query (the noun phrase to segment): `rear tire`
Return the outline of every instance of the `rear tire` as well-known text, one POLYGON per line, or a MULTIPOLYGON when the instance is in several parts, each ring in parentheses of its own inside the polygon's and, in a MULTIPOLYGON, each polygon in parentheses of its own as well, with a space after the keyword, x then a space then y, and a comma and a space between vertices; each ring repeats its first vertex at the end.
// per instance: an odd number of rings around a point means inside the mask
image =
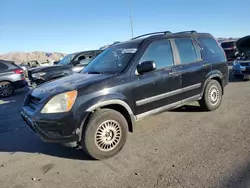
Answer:
POLYGON ((0 97, 8 97, 14 94, 15 93, 15 89, 11 82, 5 81, 1 82, 0 83, 0 97))
POLYGON ((206 86, 202 99, 199 102, 201 108, 207 111, 213 111, 217 109, 220 105, 222 101, 222 88, 219 82, 215 80, 211 80, 206 86))
POLYGON ((83 130, 81 145, 85 152, 90 156, 95 159, 100 159, 98 160, 109 158, 115 155, 120 152, 126 142, 128 130, 128 124, 124 116, 118 112, 114 110, 110 109, 100 109, 91 115, 88 122, 86 126, 83 130))

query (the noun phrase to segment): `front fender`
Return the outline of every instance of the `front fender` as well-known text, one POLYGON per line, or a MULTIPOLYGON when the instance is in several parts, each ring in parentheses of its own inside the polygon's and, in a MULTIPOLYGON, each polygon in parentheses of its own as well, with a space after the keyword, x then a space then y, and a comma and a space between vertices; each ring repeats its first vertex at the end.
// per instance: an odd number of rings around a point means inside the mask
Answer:
POLYGON ((80 97, 77 102, 78 104, 77 109, 74 111, 76 112, 75 115, 78 120, 79 118, 79 123, 80 127, 79 127, 81 130, 88 116, 96 110, 105 106, 112 105, 119 105, 123 107, 124 107, 130 116, 132 124, 135 122, 135 119, 133 111, 130 106, 125 96, 121 94, 109 94, 97 96, 93 96, 93 94, 92 93, 92 97, 89 95, 80 97))
POLYGON ((103 107, 104 106, 115 104, 123 106, 127 111, 128 113, 132 115, 133 113, 132 109, 129 104, 128 101, 124 95, 120 94, 107 94, 109 95, 104 95, 93 97, 85 97, 87 98, 83 97, 85 96, 81 97, 86 99, 84 100, 79 99, 82 101, 78 108, 80 112, 81 111, 92 112, 99 108, 103 107))
POLYGON ((131 108, 127 102, 126 101, 126 97, 120 94, 109 94, 111 95, 107 95, 95 97, 88 100, 82 103, 76 111, 75 115, 79 120, 77 129, 79 133, 79 142, 82 138, 82 132, 90 114, 91 114, 96 110, 105 106, 112 105, 119 105, 125 108, 129 115, 130 119, 129 126, 129 131, 130 129, 132 133, 134 129, 133 128, 135 120, 135 117, 131 108))

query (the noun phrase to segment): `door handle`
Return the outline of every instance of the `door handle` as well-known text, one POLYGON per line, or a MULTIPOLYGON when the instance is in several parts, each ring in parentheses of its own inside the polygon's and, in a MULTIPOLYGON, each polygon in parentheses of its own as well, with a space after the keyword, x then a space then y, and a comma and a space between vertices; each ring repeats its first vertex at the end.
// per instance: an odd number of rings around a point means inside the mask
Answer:
POLYGON ((174 76, 180 75, 180 73, 176 71, 171 70, 169 73, 169 75, 176 75, 174 76))
POLYGON ((209 63, 205 63, 204 62, 203 67, 206 67, 210 65, 209 63))

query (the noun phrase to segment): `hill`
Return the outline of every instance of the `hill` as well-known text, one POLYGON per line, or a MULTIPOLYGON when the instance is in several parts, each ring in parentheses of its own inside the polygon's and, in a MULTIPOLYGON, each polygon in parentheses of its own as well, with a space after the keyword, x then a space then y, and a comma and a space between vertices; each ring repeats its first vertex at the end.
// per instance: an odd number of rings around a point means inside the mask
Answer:
POLYGON ((50 53, 44 52, 43 52, 36 51, 27 53, 23 52, 13 52, 0 55, 0 59, 6 60, 10 60, 13 61, 18 64, 22 63, 23 61, 36 60, 43 61, 49 58, 50 59, 55 61, 59 61, 58 60, 66 55, 65 53, 54 52, 50 53))

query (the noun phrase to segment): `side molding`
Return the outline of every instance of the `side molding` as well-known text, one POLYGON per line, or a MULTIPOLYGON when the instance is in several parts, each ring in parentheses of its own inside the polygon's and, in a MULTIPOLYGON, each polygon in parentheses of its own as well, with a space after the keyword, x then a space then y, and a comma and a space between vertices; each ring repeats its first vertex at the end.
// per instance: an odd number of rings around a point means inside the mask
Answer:
POLYGON ((130 115, 134 115, 133 112, 130 107, 127 103, 121 100, 115 99, 110 99, 112 100, 103 101, 96 104, 90 107, 85 111, 90 112, 91 112, 101 107, 108 105, 117 104, 122 106, 127 110, 130 115))

